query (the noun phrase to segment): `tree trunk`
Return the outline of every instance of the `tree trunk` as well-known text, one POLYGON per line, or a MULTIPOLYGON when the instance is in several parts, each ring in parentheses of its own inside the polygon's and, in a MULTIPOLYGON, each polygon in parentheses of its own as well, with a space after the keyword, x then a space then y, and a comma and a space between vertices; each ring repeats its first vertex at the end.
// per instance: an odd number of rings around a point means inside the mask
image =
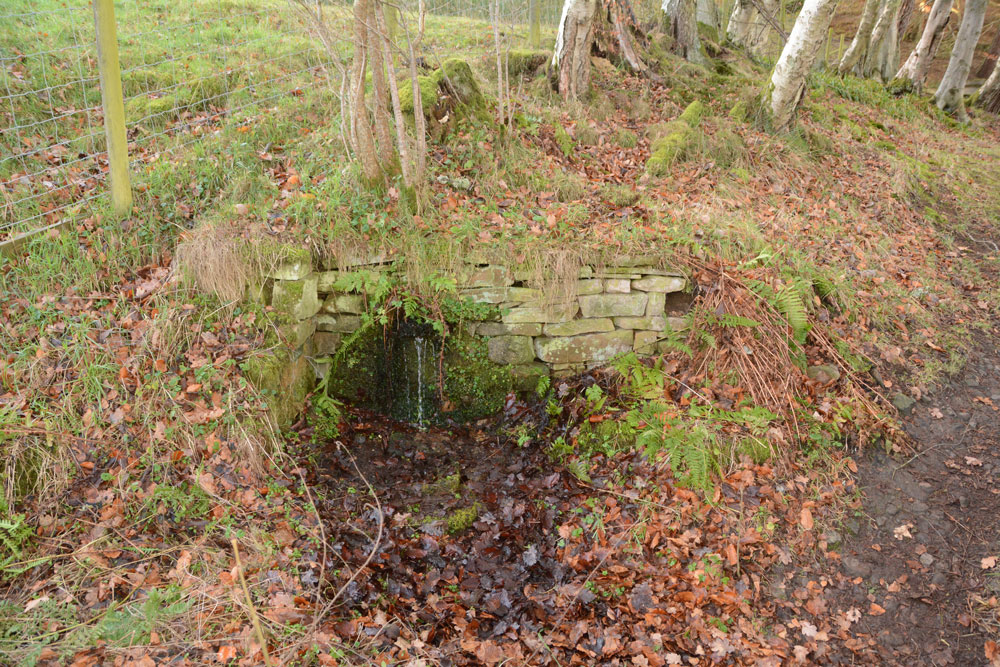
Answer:
POLYGON ((971 68, 974 51, 981 33, 985 15, 987 0, 968 0, 947 69, 935 94, 935 102, 940 109, 955 116, 964 123, 967 119, 964 103, 964 90, 971 68))
POLYGON ((775 129, 781 131, 786 130, 791 124, 805 88, 807 77, 823 44, 839 0, 806 0, 772 74, 765 96, 765 102, 770 110, 775 129))
POLYGON ((949 21, 954 0, 935 0, 920 39, 909 56, 895 76, 896 79, 909 82, 911 87, 917 92, 921 91, 927 72, 939 46, 944 29, 949 21))
POLYGON ((386 80, 386 65, 382 46, 383 38, 376 20, 376 12, 382 13, 381 0, 367 0, 367 28, 368 50, 372 80, 374 128, 380 166, 384 169, 391 169, 396 156, 389 115, 390 105, 388 86, 386 80))
POLYGON ((590 52, 594 36, 594 23, 599 0, 565 0, 555 46, 552 63, 553 67, 558 72, 558 91, 564 99, 576 99, 586 94, 589 90, 590 72, 590 52))
POLYGON ((718 7, 715 0, 697 0, 696 21, 714 29, 718 35, 721 28, 721 21, 718 7))
POLYGON ((875 23, 880 5, 880 0, 866 0, 860 22, 854 37, 848 48, 844 53, 838 67, 838 71, 842 76, 855 67, 867 51, 872 29, 875 23))
POLYGON ((1000 59, 994 65, 993 71, 989 77, 979 90, 976 101, 976 105, 994 114, 1000 114, 1000 59))
POLYGON ((751 0, 737 0, 734 5, 727 29, 727 39, 736 46, 742 47, 757 57, 769 56, 768 49, 774 30, 768 17, 773 21, 777 12, 779 0, 759 0, 755 3, 751 0), (765 17, 758 9, 758 4, 769 16, 765 17))
POLYGON ((976 73, 976 77, 980 78, 984 78, 989 76, 1000 56, 1000 28, 998 28, 988 50, 987 55, 979 69, 976 73))
POLYGON ((661 8, 665 20, 666 32, 673 40, 673 51, 686 60, 699 64, 704 64, 706 60, 701 50, 698 34, 697 23, 697 7, 696 0, 662 0, 661 8))
POLYGON ((363 175, 370 184, 376 183, 381 179, 382 175, 378 160, 372 126, 366 102, 366 74, 369 57, 368 48, 368 23, 370 0, 355 0, 353 30, 354 51, 351 70, 351 121, 350 133, 357 157, 362 166, 363 175))
MULTIPOLYGON (((882 77, 883 70, 888 69, 887 61, 891 55, 890 51, 897 37, 896 33, 898 16, 901 0, 884 0, 880 8, 877 20, 873 28, 861 61, 860 75, 866 78, 871 78, 877 75, 886 81, 887 77, 882 77)), ((891 64, 892 72, 898 67, 898 62, 891 64)))

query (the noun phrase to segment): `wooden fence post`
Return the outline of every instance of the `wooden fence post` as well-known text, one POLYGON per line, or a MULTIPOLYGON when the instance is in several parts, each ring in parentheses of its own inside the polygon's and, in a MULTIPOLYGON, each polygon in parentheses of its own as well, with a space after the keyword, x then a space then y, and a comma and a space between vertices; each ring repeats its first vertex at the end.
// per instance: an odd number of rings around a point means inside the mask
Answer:
POLYGON ((95 20, 98 62, 110 176, 110 185, 113 210, 117 215, 125 215, 131 210, 132 194, 130 185, 128 153, 124 107, 113 0, 93 0, 95 20))

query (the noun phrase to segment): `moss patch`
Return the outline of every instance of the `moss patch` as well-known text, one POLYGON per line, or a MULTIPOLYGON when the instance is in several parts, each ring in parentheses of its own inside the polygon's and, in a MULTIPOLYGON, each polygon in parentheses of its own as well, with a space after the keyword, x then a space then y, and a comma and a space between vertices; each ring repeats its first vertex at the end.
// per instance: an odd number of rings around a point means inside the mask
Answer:
POLYGON ((462 532, 470 527, 477 520, 479 513, 479 506, 477 502, 470 507, 456 510, 449 514, 446 521, 447 525, 447 529, 450 534, 454 534, 462 532))
POLYGON ((656 137, 651 146, 651 155, 647 162, 646 169, 651 176, 661 176, 666 174, 674 163, 683 156, 693 142, 696 135, 696 129, 700 123, 705 110, 704 105, 699 101, 693 101, 677 119, 664 125, 655 132, 656 137))
POLYGON ((573 139, 562 125, 557 124, 554 133, 554 138, 558 147, 565 157, 569 159, 572 155, 575 147, 575 142, 573 139))
POLYGON ((469 421, 497 414, 502 409, 506 395, 513 389, 513 379, 508 366, 501 366, 491 361, 488 356, 487 339, 460 330, 445 338, 444 361, 444 390, 449 416, 461 421, 469 421))
POLYGON ((519 76, 533 73, 548 62, 551 57, 551 53, 547 51, 533 50, 527 50, 511 49, 507 55, 508 73, 512 76, 519 76))

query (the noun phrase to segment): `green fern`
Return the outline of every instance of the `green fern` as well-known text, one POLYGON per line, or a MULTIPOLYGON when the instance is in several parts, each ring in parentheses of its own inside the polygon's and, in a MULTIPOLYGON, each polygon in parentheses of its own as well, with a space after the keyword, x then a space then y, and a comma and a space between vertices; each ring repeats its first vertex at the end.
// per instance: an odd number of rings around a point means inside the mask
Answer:
POLYGON ((725 313, 716 317, 716 323, 721 326, 731 328, 741 327, 754 328, 761 326, 761 323, 748 317, 736 315, 728 313, 725 313))
POLYGON ((27 523, 25 513, 11 514, 6 502, 0 500, 0 533, 0 575, 5 579, 21 573, 34 566, 34 562, 26 565, 20 562, 25 551, 28 547, 34 534, 32 527, 27 523))
POLYGON ((715 453, 715 437, 704 426, 676 423, 672 421, 664 421, 661 417, 665 406, 657 403, 649 403, 635 420, 644 422, 647 426, 637 437, 636 444, 643 449, 647 458, 651 458, 661 452, 665 453, 683 485, 708 493, 713 489, 712 472, 718 468, 715 453))

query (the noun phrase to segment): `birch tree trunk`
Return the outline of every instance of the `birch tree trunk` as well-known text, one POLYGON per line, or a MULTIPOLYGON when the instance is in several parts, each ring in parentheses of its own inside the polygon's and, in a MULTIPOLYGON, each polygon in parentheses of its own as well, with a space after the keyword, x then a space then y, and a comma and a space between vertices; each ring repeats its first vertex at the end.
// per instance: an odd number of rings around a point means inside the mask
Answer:
POLYGON ((1000 28, 998 28, 988 50, 987 55, 976 74, 977 77, 988 77, 997 61, 1000 60, 1000 28))
POLYGON ((772 74, 764 99, 770 110, 775 129, 785 131, 791 124, 805 88, 807 77, 823 44, 839 0, 806 0, 772 74))
POLYGON ((673 51, 688 61, 703 65, 707 62, 701 50, 698 34, 697 23, 697 0, 662 0, 661 9, 664 15, 667 33, 673 40, 673 51))
POLYGON ((714 29, 718 33, 721 29, 721 21, 718 7, 715 0, 697 0, 696 19, 698 23, 702 23, 714 29))
POLYGON ((973 54, 982 30, 985 14, 987 0, 968 0, 947 69, 935 94, 935 102, 940 109, 955 116, 964 123, 967 119, 964 103, 964 90, 972 64, 973 54))
POLYGON ((867 50, 871 35, 872 29, 875 23, 880 5, 880 0, 866 0, 860 22, 854 37, 842 57, 837 70, 842 76, 852 69, 861 59, 867 50))
MULTIPOLYGON (((866 78, 870 78, 876 75, 880 76, 890 55, 888 51, 892 46, 890 42, 896 39, 898 13, 902 0, 884 0, 880 8, 877 20, 873 28, 866 48, 862 58, 861 75, 866 78)), ((891 68, 894 72, 899 63, 895 62, 891 68)))
POLYGON ((562 12, 553 55, 552 65, 558 74, 558 91, 564 99, 577 99, 589 90, 590 72, 590 52, 594 36, 594 23, 599 0, 565 0, 562 12))
POLYGON ((1000 114, 1000 59, 998 59, 991 74, 979 90, 976 100, 976 105, 994 114, 1000 114))
POLYGON ((897 80, 910 82, 913 90, 919 93, 922 88, 930 65, 937 51, 945 27, 949 21, 954 0, 935 0, 920 39, 895 76, 897 80))
POLYGON ((774 33, 773 27, 766 17, 758 10, 758 3, 772 17, 776 16, 779 0, 760 0, 757 4, 749 0, 737 0, 734 5, 727 29, 727 39, 734 45, 745 48, 752 54, 758 57, 767 56, 769 44, 774 33))

